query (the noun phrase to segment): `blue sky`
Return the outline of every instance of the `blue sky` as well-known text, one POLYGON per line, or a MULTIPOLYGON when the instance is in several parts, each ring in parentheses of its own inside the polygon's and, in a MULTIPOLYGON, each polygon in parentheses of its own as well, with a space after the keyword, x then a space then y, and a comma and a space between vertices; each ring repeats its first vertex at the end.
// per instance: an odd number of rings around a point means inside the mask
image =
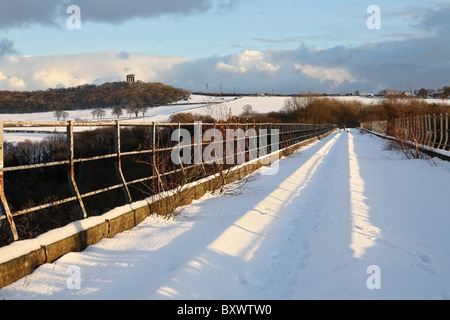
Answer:
POLYGON ((132 72, 145 81, 160 81, 196 91, 202 89, 207 82, 213 87, 222 86, 227 90, 292 93, 304 91, 333 92, 375 91, 390 87, 402 90, 410 86, 436 88, 450 84, 445 71, 449 71, 447 54, 450 49, 448 38, 450 3, 446 1, 338 1, 320 0, 314 1, 274 0, 132 0, 128 1, 118 0, 20 0, 14 1, 0 0, 0 89, 14 89, 31 90, 57 86, 70 86, 123 79, 125 73, 132 72), (81 12, 81 29, 69 30, 65 21, 71 16, 65 11, 70 4, 78 5, 81 12), (370 5, 377 5, 381 11, 381 30, 369 30, 365 22, 372 15, 365 12, 370 5))
POLYGON ((347 2, 341 1, 316 1, 280 0, 276 1, 260 0, 249 0, 235 3, 229 7, 221 8, 216 5, 204 12, 195 12, 189 15, 172 14, 146 18, 133 17, 122 22, 110 21, 98 22, 84 21, 84 10, 81 6, 81 30, 70 30, 66 28, 66 21, 70 14, 64 13, 55 18, 56 25, 44 26, 37 24, 17 27, 6 31, 6 35, 14 39, 19 49, 23 54, 36 55, 67 54, 98 50, 143 51, 160 55, 177 55, 190 58, 237 53, 245 49, 253 50, 280 49, 293 49, 304 43, 319 48, 325 48, 337 45, 357 45, 371 41, 380 41, 384 38, 393 38, 389 35, 414 34, 421 31, 412 27, 414 20, 396 13, 404 10, 413 5, 419 5, 424 1, 377 1, 383 10, 383 29, 374 31, 366 29, 366 21, 369 16, 365 11, 374 1, 347 2))

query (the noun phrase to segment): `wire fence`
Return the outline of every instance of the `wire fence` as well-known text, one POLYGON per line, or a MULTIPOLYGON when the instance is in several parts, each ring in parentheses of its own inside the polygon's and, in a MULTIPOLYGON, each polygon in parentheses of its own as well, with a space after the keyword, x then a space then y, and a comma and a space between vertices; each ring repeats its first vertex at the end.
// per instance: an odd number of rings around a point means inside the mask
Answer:
POLYGON ((437 149, 450 151, 449 126, 449 115, 447 114, 414 116, 400 118, 393 121, 380 121, 366 122, 361 124, 361 128, 384 135, 391 136, 406 141, 437 149))
MULTIPOLYGON (((15 221, 21 217, 37 214, 69 203, 76 208, 76 219, 84 219, 90 216, 103 213, 90 211, 86 204, 90 199, 100 195, 115 192, 109 199, 121 198, 113 206, 130 203, 171 188, 175 185, 197 180, 214 173, 234 166, 240 161, 245 163, 255 158, 293 145, 305 140, 319 136, 335 129, 335 125, 262 123, 134 123, 120 121, 112 122, 18 122, 0 120, 0 232, 7 233, 10 241, 26 238, 25 233, 15 221), (49 130, 60 131, 64 130, 60 152, 51 157, 45 157, 35 152, 33 157, 29 156, 26 164, 9 161, 14 155, 5 154, 4 132, 13 131, 36 131, 49 130), (41 200, 19 203, 26 188, 46 194, 45 188, 69 189, 70 193, 66 196, 48 195, 41 200), (89 156, 79 151, 87 142, 85 133, 94 130, 104 130, 101 134, 110 134, 111 139, 98 135, 97 142, 89 156), (50 183, 40 188, 40 182, 25 182, 33 169, 42 173, 37 179, 47 179, 50 183), (62 172, 66 172, 65 182, 57 186, 52 179, 55 168, 59 168, 59 181, 62 172), (128 140, 135 139, 131 147, 128 143, 125 149, 121 138, 125 132, 128 140), (110 161, 109 165, 99 165, 87 172, 90 163, 98 163, 102 161, 110 161), (94 178, 102 170, 112 179, 94 178), (140 135, 138 140, 132 130, 139 130, 140 135), (7 177, 20 172, 20 178, 7 177), (89 178, 96 183, 85 182, 89 178), (109 183, 99 187, 103 183, 109 183)), ((34 218, 28 218, 26 224, 32 223, 34 218)), ((48 219, 53 219, 52 215, 47 215, 48 219)))

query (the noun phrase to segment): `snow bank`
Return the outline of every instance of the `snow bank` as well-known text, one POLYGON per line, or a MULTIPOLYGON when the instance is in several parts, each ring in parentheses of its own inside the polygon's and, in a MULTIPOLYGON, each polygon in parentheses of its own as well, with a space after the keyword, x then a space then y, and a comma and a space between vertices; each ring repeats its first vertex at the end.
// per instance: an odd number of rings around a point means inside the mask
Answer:
POLYGON ((20 257, 39 249, 43 246, 47 246, 99 225, 103 223, 107 220, 112 220, 126 213, 134 211, 147 205, 154 199, 149 198, 148 199, 136 202, 116 208, 100 216, 91 217, 70 223, 65 226, 51 230, 39 236, 34 239, 17 241, 7 246, 0 248, 0 264, 20 257))
POLYGON ((39 249, 43 246, 46 246, 64 239, 105 222, 105 217, 91 217, 89 218, 71 223, 63 227, 49 231, 41 235, 34 239, 17 241, 7 246, 0 248, 0 263, 7 262, 25 255, 31 252, 39 249))
POLYGON ((0 264, 7 262, 22 256, 26 255, 31 252, 35 251, 41 248, 40 242, 35 239, 31 239, 33 240, 28 240, 18 241, 11 244, 7 246, 0 248, 0 264))

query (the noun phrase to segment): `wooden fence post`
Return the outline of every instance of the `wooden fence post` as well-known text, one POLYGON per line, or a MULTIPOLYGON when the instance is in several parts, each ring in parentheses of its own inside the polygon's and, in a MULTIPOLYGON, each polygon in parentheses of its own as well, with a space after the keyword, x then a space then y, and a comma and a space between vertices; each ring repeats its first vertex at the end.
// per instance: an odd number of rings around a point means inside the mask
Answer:
POLYGON ((439 144, 438 143, 437 149, 440 149, 442 144, 444 131, 443 124, 443 120, 444 118, 442 113, 441 112, 439 117, 440 121, 440 128, 439 126, 440 135, 439 133, 440 137, 439 144))
POLYGON ((184 177, 186 180, 187 182, 187 175, 185 171, 184 164, 183 166, 183 162, 181 159, 181 154, 180 156, 181 150, 181 124, 182 123, 178 122, 178 127, 177 125, 178 133, 178 144, 179 148, 177 151, 178 156, 178 160, 180 164, 184 177))
POLYGON ((427 121, 427 131, 428 135, 426 143, 427 146, 430 146, 432 137, 432 130, 431 115, 426 115, 427 121))
POLYGON ((81 219, 87 218, 87 215, 85 207, 77 186, 75 179, 74 168, 74 150, 73 127, 73 121, 69 121, 67 128, 67 156, 69 161, 68 174, 69 183, 71 190, 73 194, 77 198, 79 214, 81 219))
POLYGON ((272 127, 272 122, 271 124, 270 122, 269 127, 270 132, 268 132, 268 142, 267 142, 269 147, 268 151, 269 153, 273 153, 272 140, 273 142, 272 127))
POLYGON ((431 147, 433 147, 434 148, 436 143, 437 135, 437 129, 436 114, 434 114, 432 115, 433 119, 433 141, 431 145, 431 147))
POLYGON ((410 141, 411 141, 411 136, 412 134, 410 128, 411 122, 410 117, 409 115, 406 119, 405 128, 405 135, 407 140, 410 141))
POLYGON ((158 193, 163 191, 164 190, 162 181, 159 170, 157 161, 156 160, 156 153, 157 149, 156 142, 156 124, 157 123, 153 122, 152 127, 152 155, 153 167, 156 174, 157 176, 159 189, 158 187, 158 193))
POLYGON ((419 143, 423 145, 425 144, 426 134, 425 117, 423 116, 419 116, 420 135, 420 138, 419 143))
MULTIPOLYGON (((447 146, 448 141, 449 131, 449 126, 448 122, 449 116, 447 112, 445 115, 445 140, 443 145, 444 147, 444 149, 446 149, 448 145, 447 146)), ((450 150, 450 148, 447 149, 450 150)))
POLYGON ((3 169, 4 165, 4 145, 3 132, 4 134, 3 127, 3 119, 0 119, 0 216, 5 215, 7 227, 10 237, 12 241, 18 241, 18 233, 15 225, 14 220, 9 207, 4 190, 4 173, 3 169))
POLYGON ((131 203, 132 201, 130 193, 128 188, 122 171, 121 160, 121 148, 120 129, 120 125, 119 121, 116 121, 115 126, 115 133, 114 137, 115 141, 115 153, 117 153, 116 163, 115 161, 116 174, 118 178, 121 182, 122 184, 122 188, 124 193, 125 199, 127 203, 131 203))
POLYGON ((421 133, 420 120, 419 116, 415 116, 414 119, 414 123, 415 129, 414 129, 417 142, 420 143, 421 133))

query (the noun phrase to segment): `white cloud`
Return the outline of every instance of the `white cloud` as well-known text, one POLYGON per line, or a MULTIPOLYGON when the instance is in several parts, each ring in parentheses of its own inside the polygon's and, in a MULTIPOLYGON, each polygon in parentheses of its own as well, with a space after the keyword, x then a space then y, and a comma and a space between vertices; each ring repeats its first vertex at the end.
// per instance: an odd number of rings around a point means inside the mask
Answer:
MULTIPOLYGON (((0 60, 0 69, 6 75, 15 76, 23 80, 26 85, 26 90, 54 88, 59 85, 70 87, 91 83, 100 84, 104 82, 119 81, 124 80, 127 73, 136 74, 138 80, 148 82, 157 81, 188 89, 197 90, 205 89, 205 83, 211 83, 211 88, 222 83, 228 87, 234 86, 238 89, 244 88, 254 92, 258 86, 264 86, 267 81, 274 82, 281 67, 271 61, 271 56, 262 52, 246 50, 238 54, 227 56, 189 60, 179 57, 154 56, 150 54, 112 51, 38 57, 24 56, 0 60), (249 80, 250 85, 242 83, 249 80)), ((9 89, 10 86, 5 83, 0 83, 0 89, 9 89)))
POLYGON ((338 87, 346 81, 353 83, 359 81, 348 72, 348 71, 343 68, 330 68, 318 66, 307 64, 299 64, 295 64, 295 68, 301 72, 313 78, 319 80, 322 84, 326 81, 331 81, 334 83, 334 87, 338 87))
POLYGON ((247 68, 244 66, 237 66, 229 65, 221 61, 216 64, 216 69, 220 71, 222 71, 222 70, 230 73, 243 74, 246 72, 247 72, 247 68))
POLYGON ((24 90, 26 87, 26 85, 23 79, 21 79, 15 76, 13 76, 8 80, 9 86, 10 89, 17 90, 24 90))
POLYGON ((3 87, 8 90, 22 90, 26 89, 26 85, 24 80, 15 76, 9 77, 1 72, 0 73, 0 87, 3 87))
POLYGON ((113 51, 101 51, 70 55, 59 55, 43 57, 21 56, 0 58, 0 90, 13 88, 31 90, 53 88, 59 85, 68 87, 92 83, 99 84, 107 82, 124 80, 127 73, 135 73, 138 79, 147 82, 155 81, 194 91, 204 91, 207 83, 210 91, 218 91, 220 86, 225 92, 261 92, 294 93, 311 91, 320 93, 374 92, 388 88, 403 90, 410 86, 414 89, 425 88, 441 88, 448 85, 450 47, 441 36, 430 36, 421 38, 367 44, 356 47, 339 46, 318 50, 303 45, 293 50, 274 50, 266 51, 246 50, 236 54, 189 59, 179 57, 159 56, 144 53, 113 51))
POLYGON ((275 73, 279 70, 279 66, 274 65, 267 60, 270 58, 263 53, 259 51, 253 51, 245 50, 244 52, 230 56, 226 58, 227 62, 221 61, 217 63, 216 68, 220 70, 229 71, 227 72, 242 74, 260 72, 271 74, 275 73))
MULTIPOLYGON (((353 92, 357 90, 367 92, 388 88, 403 89, 410 86, 414 88, 440 88, 448 85, 450 69, 449 21, 450 5, 444 4, 417 14, 417 29, 431 32, 418 37, 393 41, 374 42, 352 47, 339 46, 323 49, 311 48, 304 44, 293 50, 269 50, 265 51, 247 50, 232 55, 203 57, 189 60, 179 57, 165 57, 142 53, 118 51, 105 51, 68 55, 58 55, 43 57, 19 56, 11 40, 0 38, 0 89, 44 89, 61 85, 68 87, 90 83, 100 84, 104 82, 124 80, 126 73, 135 73, 139 80, 162 82, 195 91, 205 90, 205 84, 209 85, 210 91, 221 87, 228 92, 270 92, 291 93, 312 91, 317 92, 353 92)), ((80 0, 78 4, 82 7, 84 20, 115 23, 138 17, 150 17, 169 14, 183 15, 195 12, 204 12, 220 8, 227 9, 242 0, 213 1, 199 0, 135 0, 131 6, 121 0, 101 1, 97 4, 87 0, 80 0)), ((53 22, 62 2, 55 0, 42 0, 37 5, 35 0, 23 0, 20 6, 14 2, 0 13, 0 29, 28 25, 35 23, 47 25, 53 22)), ((297 40, 287 37, 279 41, 266 38, 250 38, 259 41, 274 43, 297 40)), ((394 29, 388 34, 396 34, 394 29)))
POLYGON ((41 83, 43 87, 48 88, 54 88, 59 85, 63 85, 67 87, 72 87, 77 86, 81 84, 85 84, 89 82, 86 78, 80 78, 64 70, 51 69, 47 70, 41 69, 36 71, 33 75, 33 80, 38 83, 41 83))
POLYGON ((21 89, 32 90, 54 88, 58 85, 63 85, 67 87, 71 87, 85 84, 98 83, 100 79, 106 79, 106 81, 119 81, 124 80, 126 74, 131 72, 136 74, 138 80, 149 82, 152 81, 159 81, 160 75, 178 63, 185 61, 185 59, 176 57, 164 57, 156 56, 140 53, 128 53, 130 59, 123 59, 121 55, 115 51, 109 51, 105 52, 99 52, 70 55, 62 55, 38 57, 24 56, 0 60, 0 67, 3 76, 8 76, 9 83, 4 81, 0 82, 0 89, 21 89))
POLYGON ((19 61, 16 57, 10 56, 6 58, 11 62, 18 62, 19 61))

